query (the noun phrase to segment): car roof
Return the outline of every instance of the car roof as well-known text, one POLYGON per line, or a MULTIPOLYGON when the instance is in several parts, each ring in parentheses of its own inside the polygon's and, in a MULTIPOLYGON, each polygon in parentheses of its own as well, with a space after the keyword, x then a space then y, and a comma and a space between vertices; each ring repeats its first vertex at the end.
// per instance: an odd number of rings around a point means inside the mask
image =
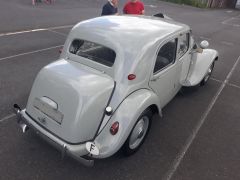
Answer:
POLYGON ((89 33, 92 37, 96 36, 100 36, 106 39, 111 39, 109 40, 121 42, 124 38, 124 40, 130 39, 131 41, 138 40, 140 36, 143 43, 146 43, 157 37, 159 38, 163 38, 167 36, 176 32, 190 29, 187 25, 180 23, 167 19, 150 16, 144 16, 124 15, 121 16, 103 16, 92 19, 86 20, 79 23, 73 28, 73 32, 80 34, 85 34, 86 37, 89 33))
MULTIPOLYGON (((126 15, 118 16, 104 16, 91 19, 83 21, 74 26, 69 35, 67 40, 65 44, 68 45, 75 39, 80 39, 85 40, 106 46, 115 51, 116 53, 116 59, 113 67, 120 68, 124 66, 125 75, 126 74, 133 71, 145 58, 141 57, 147 57, 150 53, 152 58, 153 51, 163 42, 172 35, 189 30, 189 28, 187 25, 176 22, 172 20, 149 16, 140 16, 126 15)), ((90 66, 103 71, 118 79, 118 70, 115 72, 114 68, 104 68, 96 63, 89 60, 88 65, 90 66)), ((147 67, 146 70, 147 74, 147 67)))

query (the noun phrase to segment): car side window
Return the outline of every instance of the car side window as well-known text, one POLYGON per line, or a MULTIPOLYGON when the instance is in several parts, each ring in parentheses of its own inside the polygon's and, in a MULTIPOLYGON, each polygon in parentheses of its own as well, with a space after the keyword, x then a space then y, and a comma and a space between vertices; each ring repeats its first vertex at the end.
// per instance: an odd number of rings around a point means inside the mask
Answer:
POLYGON ((179 41, 178 51, 178 55, 179 59, 181 57, 188 51, 189 47, 189 33, 185 33, 187 34, 182 34, 179 38, 178 43, 179 41))
POLYGON ((159 51, 157 55, 156 64, 155 62, 154 70, 153 72, 155 73, 163 69, 169 65, 174 63, 176 58, 177 41, 177 39, 173 39, 162 46, 159 51))

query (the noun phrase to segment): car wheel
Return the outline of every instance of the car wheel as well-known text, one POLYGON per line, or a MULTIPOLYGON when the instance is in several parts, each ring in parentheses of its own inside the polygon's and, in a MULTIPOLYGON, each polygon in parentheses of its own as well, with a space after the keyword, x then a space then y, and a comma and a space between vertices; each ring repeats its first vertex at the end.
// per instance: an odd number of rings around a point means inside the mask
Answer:
POLYGON ((210 78, 213 71, 214 65, 214 61, 209 68, 206 75, 204 77, 200 83, 200 86, 202 86, 206 84, 210 78))
POLYGON ((134 126, 129 136, 124 144, 122 148, 124 154, 127 156, 134 154, 140 147, 143 143, 148 133, 151 126, 152 113, 150 109, 146 109, 140 116, 134 126))

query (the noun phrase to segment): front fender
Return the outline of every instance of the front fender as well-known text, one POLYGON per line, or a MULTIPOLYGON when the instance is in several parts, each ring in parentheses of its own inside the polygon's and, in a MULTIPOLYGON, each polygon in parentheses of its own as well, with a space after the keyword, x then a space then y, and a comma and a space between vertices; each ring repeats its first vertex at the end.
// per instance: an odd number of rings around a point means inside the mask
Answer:
POLYGON ((216 50, 210 49, 203 49, 203 52, 201 53, 197 53, 197 52, 192 55, 192 59, 188 75, 185 82, 183 82, 182 86, 195 86, 200 83, 202 79, 203 79, 207 72, 207 71, 213 62, 214 61, 216 60, 218 56, 218 52, 216 50))
POLYGON ((105 158, 110 156, 116 153, 122 146, 126 140, 130 133, 133 127, 141 113, 150 106, 155 104, 158 108, 159 113, 161 116, 161 110, 157 95, 151 91, 147 89, 142 89, 137 91, 136 91, 130 95, 123 101, 105 126, 97 137, 96 137, 94 141, 95 145, 99 148, 100 154, 96 156, 93 157, 98 158, 105 158), (116 121, 120 122, 119 123, 119 130, 117 134, 115 135, 110 134, 110 129, 111 125, 116 121))

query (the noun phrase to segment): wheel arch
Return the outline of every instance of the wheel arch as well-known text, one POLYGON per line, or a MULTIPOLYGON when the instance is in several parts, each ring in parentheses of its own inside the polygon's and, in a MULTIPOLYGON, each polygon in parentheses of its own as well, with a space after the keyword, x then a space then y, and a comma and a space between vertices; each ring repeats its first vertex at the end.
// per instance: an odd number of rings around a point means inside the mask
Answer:
POLYGON ((94 158, 106 158, 114 154, 120 149, 127 139, 132 129, 142 112, 149 108, 153 113, 157 113, 161 116, 162 115, 160 103, 158 102, 158 98, 156 94, 150 90, 148 89, 141 89, 133 93, 124 100, 115 112, 101 132, 96 138, 94 141, 100 151, 100 154, 94 158), (116 121, 120 122, 119 123, 119 130, 117 134, 115 135, 111 135, 109 129, 110 131, 111 125, 116 121), (137 109, 136 107, 137 104, 137 109))
POLYGON ((155 104, 153 104, 148 107, 152 112, 154 114, 158 114, 162 116, 163 115, 159 113, 159 110, 157 105, 155 104))

